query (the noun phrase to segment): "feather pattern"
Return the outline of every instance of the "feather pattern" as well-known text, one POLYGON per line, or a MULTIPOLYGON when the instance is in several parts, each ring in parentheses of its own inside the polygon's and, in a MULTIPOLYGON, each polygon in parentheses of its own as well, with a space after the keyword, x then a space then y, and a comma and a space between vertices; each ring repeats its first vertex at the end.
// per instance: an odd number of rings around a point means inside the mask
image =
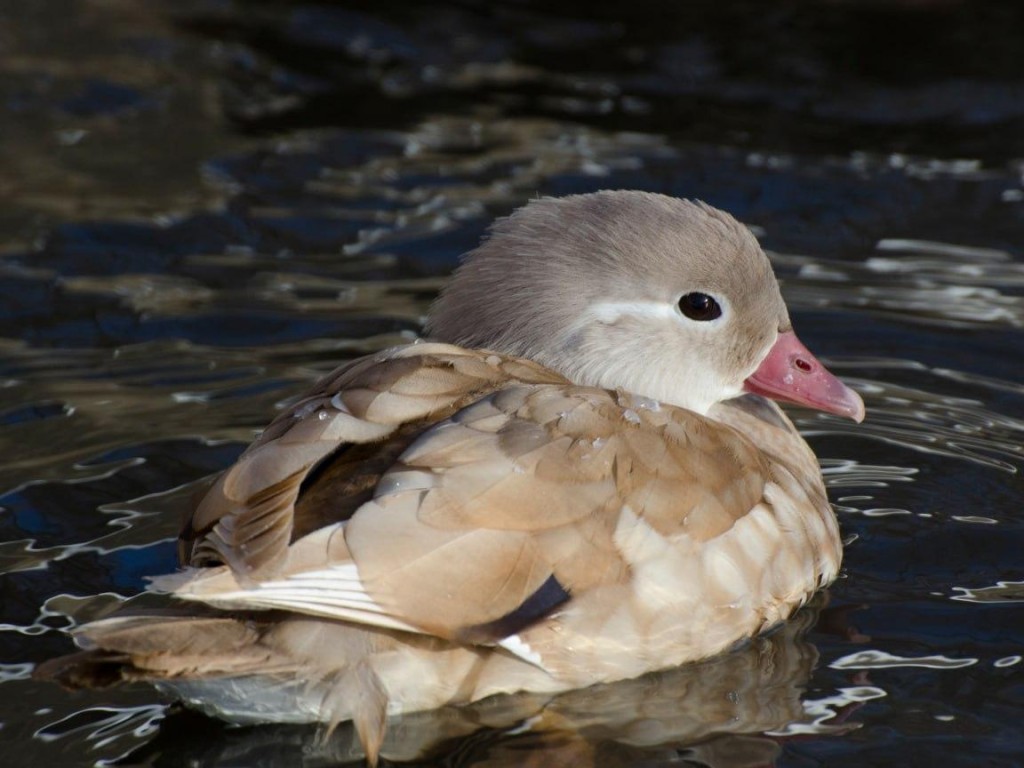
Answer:
MULTIPOLYGON (((780 621, 811 593, 806 585, 832 579, 840 561, 834 521, 821 485, 795 480, 817 471, 815 459, 778 409, 765 401, 724 403, 709 417, 625 393, 572 385, 528 363, 485 351, 469 352, 439 345, 418 345, 380 356, 372 366, 362 365, 357 382, 381 382, 415 399, 419 377, 426 381, 419 421, 392 464, 378 477, 373 494, 350 516, 291 542, 273 573, 254 580, 227 561, 218 568, 196 567, 191 578, 172 577, 175 595, 225 609, 281 609, 463 643, 526 605, 552 578, 569 598, 514 631, 546 668, 578 685, 625 676, 621 668, 648 669, 656 658, 681 662, 726 648, 739 632, 751 633, 780 621), (805 567, 797 559, 805 547, 822 555, 805 567), (651 630, 667 612, 679 626, 651 630), (438 407, 439 381, 444 381, 445 407, 438 407), (563 638, 578 634, 581 646, 568 646, 563 638), (688 631, 687 643, 671 639, 688 631), (507 374, 510 361, 520 377, 507 374)), ((282 449, 287 439, 289 456, 321 456, 344 451, 345 444, 323 447, 325 430, 304 432, 318 450, 293 452, 302 423, 322 424, 338 394, 324 385, 277 420, 292 420, 293 429, 274 428, 275 440, 258 443, 247 456, 282 449)), ((283 472, 292 487, 301 487, 294 465, 267 463, 240 463, 235 485, 247 484, 250 506, 231 515, 254 529, 283 472), (250 473, 263 469, 265 489, 250 473)), ((373 397, 346 398, 349 418, 367 419, 373 397)), ((353 386, 353 379, 336 376, 334 386, 353 386)), ((302 493, 316 493, 316 479, 302 493)))

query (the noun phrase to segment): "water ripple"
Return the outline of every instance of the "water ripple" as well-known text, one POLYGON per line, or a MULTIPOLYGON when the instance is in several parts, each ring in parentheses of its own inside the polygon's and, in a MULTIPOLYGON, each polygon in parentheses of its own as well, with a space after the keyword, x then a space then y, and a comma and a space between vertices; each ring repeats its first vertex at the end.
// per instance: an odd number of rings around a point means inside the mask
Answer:
POLYGON ((904 657, 895 655, 879 650, 864 650, 837 659, 829 664, 832 669, 849 670, 880 669, 910 667, 918 667, 934 669, 954 669, 971 666, 977 664, 979 660, 975 658, 950 658, 943 655, 934 655, 915 657, 904 657))
MULTIPOLYGON (((912 482, 919 470, 911 467, 863 464, 853 459, 826 459, 820 461, 823 477, 828 488, 862 487, 886 488, 892 483, 901 483, 912 482)), ((852 500, 852 497, 843 497, 839 500, 852 500)), ((872 497, 864 496, 859 499, 868 499, 872 497)))
MULTIPOLYGON (((989 409, 979 400, 952 396, 882 380, 844 376, 845 380, 865 398, 868 416, 863 424, 853 426, 826 414, 801 412, 796 421, 804 435, 839 435, 873 439, 927 453, 952 457, 1017 474, 1024 459, 1024 421, 989 409)), ((920 379, 933 372, 918 362, 901 360, 851 359, 831 360, 829 365, 837 371, 848 370, 860 371, 867 367, 907 370, 912 368, 920 379)), ((972 383, 994 388, 1006 388, 1011 384, 988 378, 968 377, 972 383)), ((946 379, 955 378, 951 371, 942 368, 937 375, 946 379)))
MULTIPOLYGON (((147 738, 155 733, 165 716, 167 705, 158 704, 130 707, 95 707, 83 709, 40 728, 34 736, 41 741, 48 742, 69 738, 82 739, 95 749, 103 748, 124 737, 139 739, 147 738)), ((102 764, 118 764, 116 759, 102 764)))
POLYGON ((952 596, 951 599, 956 601, 983 604, 1004 604, 1024 602, 1024 582, 1014 581, 1000 581, 994 586, 971 588, 955 586, 951 589, 962 594, 952 596))
POLYGON ((862 727, 860 723, 848 721, 849 712, 869 701, 882 698, 888 695, 884 689, 874 686, 839 687, 837 694, 818 698, 806 697, 803 702, 804 718, 790 723, 781 729, 768 732, 769 735, 785 737, 815 734, 842 735, 862 727))
POLYGON ((797 283, 785 291, 790 307, 812 309, 826 307, 841 308, 916 323, 952 328, 966 328, 1000 326, 1016 328, 1024 327, 1024 264, 1004 251, 963 245, 915 240, 882 240, 875 246, 886 256, 869 256, 862 261, 772 252, 772 260, 780 268, 795 274, 797 283))

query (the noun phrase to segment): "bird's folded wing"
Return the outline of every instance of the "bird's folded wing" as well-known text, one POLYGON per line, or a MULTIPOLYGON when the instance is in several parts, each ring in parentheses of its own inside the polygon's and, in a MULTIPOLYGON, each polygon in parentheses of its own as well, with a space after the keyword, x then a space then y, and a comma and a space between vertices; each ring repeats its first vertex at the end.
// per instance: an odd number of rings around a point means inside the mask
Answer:
MULTIPOLYGON (((472 398, 448 398, 450 414, 414 435, 379 478, 372 495, 348 519, 321 527, 292 542, 274 576, 243 583, 232 573, 232 587, 193 584, 178 593, 215 604, 286 609, 389 628, 416 631, 467 643, 494 643, 561 609, 585 591, 627 583, 636 557, 655 557, 678 546, 687 549, 724 533, 761 501, 770 470, 757 449, 736 431, 688 411, 617 393, 560 382, 530 381, 525 373, 481 386, 472 398), (650 546, 638 547, 636 525, 650 538, 650 546)), ((290 438, 290 450, 308 450, 293 431, 274 436, 271 445, 290 438)), ((372 410, 347 388, 334 400, 356 402, 361 416, 372 410)), ((326 472, 302 491, 327 498, 319 486, 330 474, 326 472)), ((409 396, 388 382, 390 396, 409 396)), ((246 456, 259 456, 260 445, 246 456)))
POLYGON ((627 582, 639 551, 622 543, 635 535, 623 528, 640 525, 657 541, 643 552, 654 553, 720 536, 761 501, 768 471, 755 448, 735 431, 675 407, 643 408, 627 394, 567 385, 517 385, 489 394, 422 435, 382 479, 376 498, 357 512, 345 529, 346 543, 368 596, 388 614, 442 637, 478 642, 499 640, 558 610, 586 591, 627 582))
POLYGON ((508 381, 557 382, 565 380, 534 363, 442 344, 415 344, 356 360, 326 376, 305 396, 276 419, 231 468, 221 475, 187 520, 178 542, 182 565, 205 566, 224 564, 243 580, 272 576, 281 566, 294 539, 347 516, 364 501, 389 462, 420 431, 508 381), (295 505, 316 473, 328 464, 332 467, 329 504, 315 493, 304 507, 295 505))

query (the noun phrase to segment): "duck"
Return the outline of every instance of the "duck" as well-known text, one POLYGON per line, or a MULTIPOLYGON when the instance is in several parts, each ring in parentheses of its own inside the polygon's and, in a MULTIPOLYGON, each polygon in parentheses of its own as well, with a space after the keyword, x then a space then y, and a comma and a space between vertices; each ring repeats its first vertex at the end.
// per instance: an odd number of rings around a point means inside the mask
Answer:
POLYGON ((780 400, 861 422, 865 412, 861 397, 826 369, 796 336, 771 265, 751 230, 727 213, 701 202, 626 189, 569 196, 538 198, 496 222, 443 288, 426 319, 427 339, 346 362, 281 412, 192 508, 178 538, 180 570, 153 578, 149 587, 166 603, 116 613, 75 629, 79 652, 41 664, 36 675, 81 688, 144 680, 195 708, 234 723, 322 723, 328 729, 351 720, 371 765, 378 761, 389 718, 521 692, 553 694, 626 680, 719 655, 782 623, 840 572, 843 545, 815 455, 778 404, 780 400))

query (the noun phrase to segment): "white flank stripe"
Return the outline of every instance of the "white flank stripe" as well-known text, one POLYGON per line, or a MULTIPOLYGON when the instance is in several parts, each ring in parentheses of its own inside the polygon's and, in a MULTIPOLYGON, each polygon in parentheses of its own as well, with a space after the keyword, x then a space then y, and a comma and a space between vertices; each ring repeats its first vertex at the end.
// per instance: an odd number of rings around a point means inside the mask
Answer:
POLYGON ((510 635, 501 640, 498 645, 511 653, 517 657, 535 666, 546 672, 550 671, 545 667, 541 655, 534 650, 518 635, 510 635))
POLYGON ((244 606, 269 609, 279 609, 333 618, 371 626, 423 634, 423 630, 411 625, 388 613, 367 594, 360 580, 354 562, 323 570, 300 573, 282 580, 265 582, 251 589, 226 592, 202 597, 203 601, 213 605, 221 604, 233 607, 244 606))

